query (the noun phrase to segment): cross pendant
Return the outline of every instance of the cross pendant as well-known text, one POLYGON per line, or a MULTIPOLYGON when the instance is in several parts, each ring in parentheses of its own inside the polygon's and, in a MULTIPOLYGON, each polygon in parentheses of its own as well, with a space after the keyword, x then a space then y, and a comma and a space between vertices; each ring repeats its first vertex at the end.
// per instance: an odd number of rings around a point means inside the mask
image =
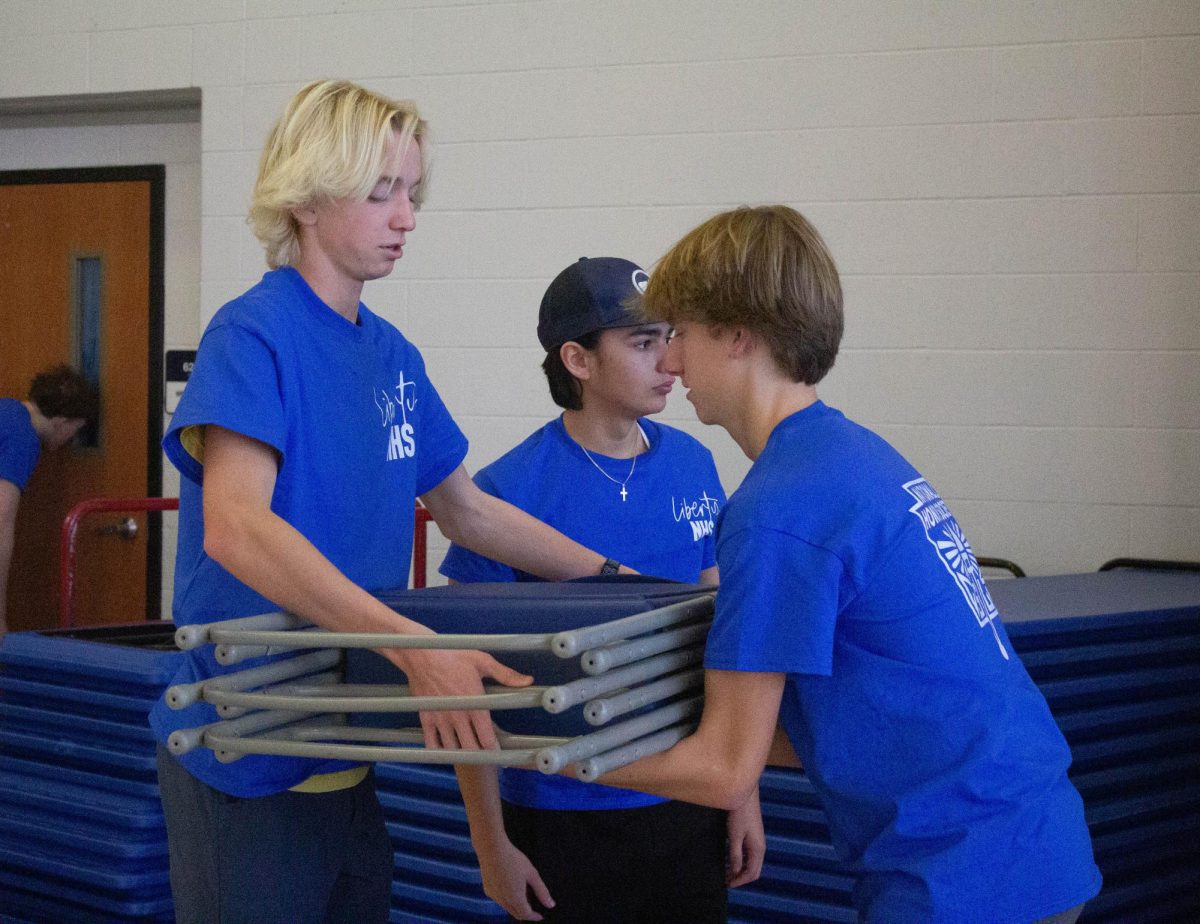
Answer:
POLYGON ((622 484, 621 488, 621 492, 622 501, 625 502, 627 498, 627 492, 626 488, 624 484, 622 484))

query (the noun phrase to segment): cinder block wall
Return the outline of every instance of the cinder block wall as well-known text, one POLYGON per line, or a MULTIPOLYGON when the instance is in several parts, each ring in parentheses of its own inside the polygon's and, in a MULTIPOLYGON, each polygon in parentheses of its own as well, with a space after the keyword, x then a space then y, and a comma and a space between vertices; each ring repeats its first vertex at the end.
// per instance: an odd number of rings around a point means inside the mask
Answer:
MULTIPOLYGON (((198 164, 169 208, 169 222, 199 221, 200 267, 168 262, 168 285, 179 291, 168 319, 168 346, 190 346, 216 307, 259 277, 263 259, 243 220, 259 146, 284 100, 306 79, 336 74, 420 102, 437 137, 432 194, 395 276, 368 287, 367 300, 421 346, 444 397, 472 440, 469 468, 483 465, 550 416, 533 330, 539 293, 559 268, 581 255, 622 254, 648 265, 698 220, 734 204, 785 201, 808 213, 830 243, 846 280, 848 325, 844 350, 822 393, 826 400, 884 434, 914 461, 952 504, 979 553, 1013 558, 1035 574, 1087 570, 1120 555, 1200 558, 1200 5, 1192 0, 988 2, 518 0, 474 3, 455 0, 0 0, 6 52, 0 59, 0 98, 199 86, 204 93, 198 164)), ((676 394, 665 416, 711 444, 730 490, 749 465, 723 433, 696 425, 688 405, 676 394)), ((51 166, 57 155, 8 130, 0 133, 0 166, 51 166)))

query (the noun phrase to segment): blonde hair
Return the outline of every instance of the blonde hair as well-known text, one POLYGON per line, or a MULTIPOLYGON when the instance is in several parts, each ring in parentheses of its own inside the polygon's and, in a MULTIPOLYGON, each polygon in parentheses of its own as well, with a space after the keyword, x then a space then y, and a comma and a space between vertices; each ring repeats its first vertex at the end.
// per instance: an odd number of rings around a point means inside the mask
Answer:
MULTIPOLYGON (((265 246, 267 262, 271 268, 293 264, 299 257, 298 226, 292 211, 324 199, 366 199, 386 168, 385 161, 393 132, 398 133, 401 156, 414 141, 421 151, 421 179, 427 177, 427 126, 413 102, 392 100, 345 80, 323 80, 310 83, 295 94, 270 133, 262 153, 248 218, 254 233, 265 246)), ((425 182, 415 189, 414 206, 419 207, 424 198, 425 182)))
POLYGON ((833 367, 844 328, 842 293, 836 265, 818 231, 798 212, 782 204, 753 208, 744 206, 715 216, 682 237, 655 266, 642 300, 642 310, 648 317, 669 322, 694 321, 715 326, 744 326, 762 338, 779 367, 795 381, 816 384, 833 367))

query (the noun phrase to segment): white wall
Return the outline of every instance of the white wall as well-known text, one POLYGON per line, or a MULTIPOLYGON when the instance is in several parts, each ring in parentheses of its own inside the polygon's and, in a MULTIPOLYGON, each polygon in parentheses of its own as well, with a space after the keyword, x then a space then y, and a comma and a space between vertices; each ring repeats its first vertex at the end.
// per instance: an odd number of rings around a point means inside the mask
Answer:
MULTIPOLYGON (((0 97, 202 87, 199 323, 258 277, 263 259, 243 220, 259 146, 285 99, 306 79, 337 74, 420 102, 438 138, 431 198, 397 274, 368 288, 367 300, 421 345, 444 396, 473 441, 472 470, 507 448, 549 415, 533 330, 541 289, 560 268, 580 255, 617 254, 651 264, 681 233, 717 210, 741 203, 784 201, 803 210, 826 235, 845 277, 848 323, 844 350, 822 396, 893 441, 947 497, 980 553, 1014 558, 1034 574, 1091 570, 1109 557, 1200 557, 1200 4, 1192 0, 814 2, 574 0, 465 3, 454 0, 92 0, 0 0, 7 54, 0 60, 0 97)), ((708 440, 731 489, 748 465, 722 433, 695 425, 686 402, 674 399, 665 416, 708 440)))

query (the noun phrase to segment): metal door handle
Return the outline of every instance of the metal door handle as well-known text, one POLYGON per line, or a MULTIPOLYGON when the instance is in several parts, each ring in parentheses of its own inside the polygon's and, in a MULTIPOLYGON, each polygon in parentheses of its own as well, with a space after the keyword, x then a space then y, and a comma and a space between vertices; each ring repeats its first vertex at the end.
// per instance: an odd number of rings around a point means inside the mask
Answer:
POLYGON ((129 516, 120 521, 100 527, 95 529, 95 533, 99 535, 114 535, 125 540, 130 541, 135 539, 139 530, 138 523, 133 517, 129 516))

